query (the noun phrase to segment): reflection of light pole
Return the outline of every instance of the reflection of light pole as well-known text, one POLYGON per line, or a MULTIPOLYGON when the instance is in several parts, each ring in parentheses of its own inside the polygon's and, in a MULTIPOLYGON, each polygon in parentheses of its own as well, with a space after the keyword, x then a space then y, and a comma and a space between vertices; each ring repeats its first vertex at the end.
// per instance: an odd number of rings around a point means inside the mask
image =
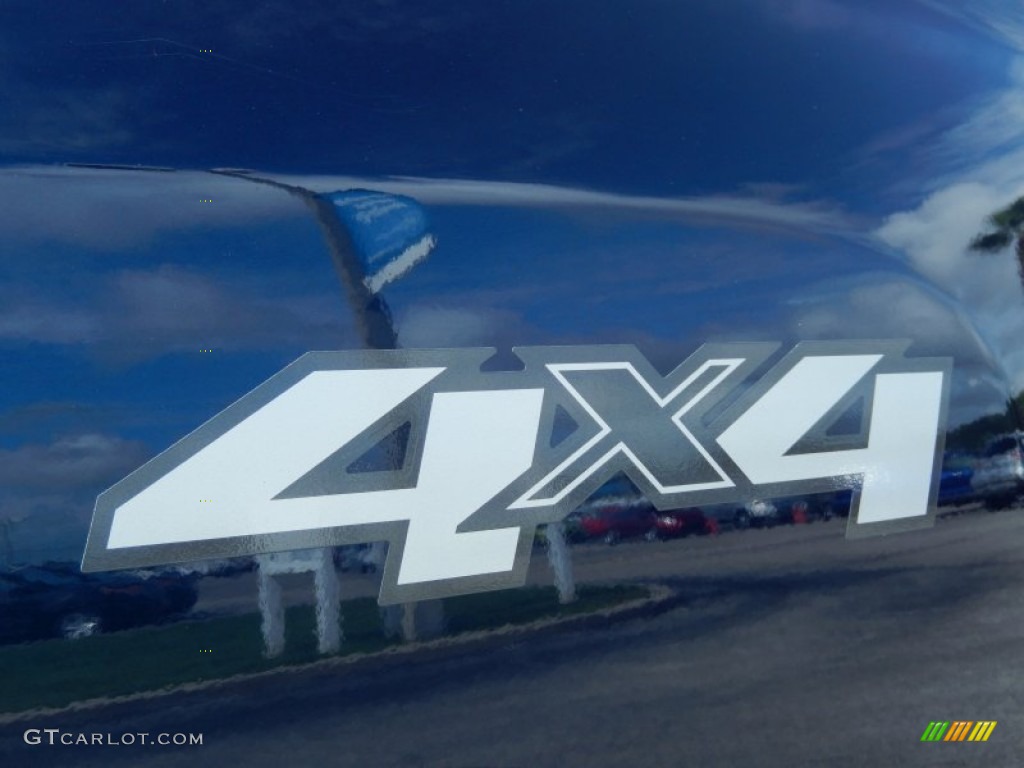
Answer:
POLYGON ((577 599, 571 557, 565 537, 565 528, 563 522, 548 523, 545 528, 545 536, 547 544, 547 553, 549 564, 553 571, 555 584, 561 604, 569 604, 577 599))
MULTIPOLYGON (((326 242, 348 302, 354 313, 357 330, 364 346, 370 349, 397 349, 398 342, 390 311, 383 297, 368 286, 368 276, 351 236, 337 215, 333 202, 306 188, 256 176, 244 171, 214 168, 213 173, 263 184, 284 190, 302 200, 312 211, 326 242)), ((399 606, 388 606, 383 612, 386 633, 393 635, 401 634, 408 640, 439 634, 443 626, 442 604, 438 599, 399 606)))

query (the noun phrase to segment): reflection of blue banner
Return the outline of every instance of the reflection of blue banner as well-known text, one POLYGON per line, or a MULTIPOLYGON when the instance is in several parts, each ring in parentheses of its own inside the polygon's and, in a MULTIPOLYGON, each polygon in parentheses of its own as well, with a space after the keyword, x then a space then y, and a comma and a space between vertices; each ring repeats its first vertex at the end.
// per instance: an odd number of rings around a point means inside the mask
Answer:
POLYGON ((427 216, 421 206, 412 198, 366 190, 350 190, 330 193, 320 196, 332 203, 337 214, 349 233, 364 269, 366 286, 374 293, 404 274, 429 255, 436 243, 434 236, 429 233, 427 216))

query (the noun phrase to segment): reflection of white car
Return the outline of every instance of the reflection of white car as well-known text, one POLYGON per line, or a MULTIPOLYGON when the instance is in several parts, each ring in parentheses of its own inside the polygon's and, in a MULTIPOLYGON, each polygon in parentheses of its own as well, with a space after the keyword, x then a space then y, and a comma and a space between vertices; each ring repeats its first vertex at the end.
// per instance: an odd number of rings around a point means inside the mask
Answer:
POLYGON ((95 616, 88 616, 81 614, 74 614, 67 617, 61 622, 60 629, 61 635, 67 639, 78 639, 95 635, 101 631, 101 622, 99 618, 95 616))
POLYGON ((1009 506, 1024 489, 1024 433, 1017 432, 997 436, 988 442, 982 455, 974 465, 971 483, 975 492, 984 498, 986 506, 993 508, 1009 506))
POLYGON ((769 501, 755 500, 744 505, 744 507, 736 511, 733 521, 734 527, 741 529, 752 527, 769 527, 778 523, 778 508, 769 501))

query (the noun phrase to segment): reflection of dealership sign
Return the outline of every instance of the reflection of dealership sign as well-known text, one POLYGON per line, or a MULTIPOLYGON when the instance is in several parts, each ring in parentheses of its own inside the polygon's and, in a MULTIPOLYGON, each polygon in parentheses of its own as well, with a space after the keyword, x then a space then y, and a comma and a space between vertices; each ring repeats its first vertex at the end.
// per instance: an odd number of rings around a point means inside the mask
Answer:
POLYGON ((771 367, 765 365, 779 345, 756 343, 705 345, 666 377, 659 374, 635 348, 626 346, 544 347, 517 349, 524 371, 480 371, 492 349, 370 351, 307 354, 99 497, 82 568, 100 570, 387 539, 391 544, 380 600, 390 602, 523 583, 535 526, 561 520, 611 476, 623 471, 659 509, 851 488, 856 489, 849 531, 856 535, 932 524, 951 360, 902 357, 902 342, 802 343, 771 367))

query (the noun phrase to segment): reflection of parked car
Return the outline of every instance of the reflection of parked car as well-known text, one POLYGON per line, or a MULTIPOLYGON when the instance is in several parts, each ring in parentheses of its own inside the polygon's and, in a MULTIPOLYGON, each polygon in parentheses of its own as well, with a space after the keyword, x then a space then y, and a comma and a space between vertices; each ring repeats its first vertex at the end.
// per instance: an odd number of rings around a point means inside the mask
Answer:
MULTIPOLYGON (((582 509, 576 509, 562 520, 563 534, 566 542, 570 544, 578 543, 586 539, 587 535, 582 526, 581 519, 584 513, 582 509)), ((543 547, 547 546, 547 525, 542 525, 537 527, 535 534, 534 541, 535 546, 543 547)))
POLYGON ((977 461, 973 470, 972 485, 976 493, 983 498, 986 506, 993 509, 1009 506, 1013 503, 1024 487, 1024 448, 1022 444, 1023 433, 1018 432, 998 436, 990 440, 985 447, 981 458, 977 461))
POLYGON ((165 570, 176 572, 184 575, 197 574, 204 577, 225 578, 231 578, 241 574, 250 572, 256 569, 256 560, 251 557, 237 557, 233 558, 191 562, 171 567, 165 570))
POLYGON ((706 517, 702 510, 695 508, 688 508, 675 510, 661 511, 656 514, 654 525, 646 534, 649 540, 683 537, 693 534, 702 535, 718 532, 717 522, 706 517))
POLYGON ((834 517, 848 518, 851 510, 853 492, 849 489, 843 489, 829 493, 816 495, 808 498, 812 499, 812 513, 820 519, 828 520, 834 517))
POLYGON ((334 564, 342 572, 357 572, 365 574, 377 572, 380 564, 378 562, 379 554, 372 544, 367 543, 337 547, 334 551, 334 564))
POLYGON ((583 513, 580 520, 582 530, 589 538, 602 538, 607 544, 616 544, 620 539, 647 534, 654 526, 656 514, 652 505, 645 504, 619 505, 592 508, 583 513))
POLYGON ((852 500, 852 491, 847 488, 832 492, 749 502, 744 507, 732 510, 731 515, 724 518, 731 520, 734 528, 741 530, 753 527, 768 528, 784 524, 807 523, 819 520, 829 520, 835 517, 848 517, 852 500))
POLYGON ((137 571, 102 574, 82 574, 75 563, 52 562, 41 566, 25 566, 0 572, 0 601, 5 605, 0 620, 0 643, 22 642, 60 636, 77 637, 101 631, 113 631, 155 623, 190 610, 197 600, 196 576, 165 572, 158 573, 137 571))
POLYGON ((973 485, 974 468, 969 457, 960 454, 949 452, 944 456, 937 502, 939 506, 960 505, 974 500, 977 494, 973 485))
POLYGON ((828 521, 835 517, 848 517, 851 508, 853 491, 847 488, 835 491, 774 500, 774 504, 778 507, 778 523, 808 523, 816 521, 828 521))
POLYGON ((746 529, 752 527, 759 527, 768 528, 781 523, 779 509, 774 503, 758 500, 746 504, 741 508, 736 510, 733 519, 733 526, 738 529, 746 529))

